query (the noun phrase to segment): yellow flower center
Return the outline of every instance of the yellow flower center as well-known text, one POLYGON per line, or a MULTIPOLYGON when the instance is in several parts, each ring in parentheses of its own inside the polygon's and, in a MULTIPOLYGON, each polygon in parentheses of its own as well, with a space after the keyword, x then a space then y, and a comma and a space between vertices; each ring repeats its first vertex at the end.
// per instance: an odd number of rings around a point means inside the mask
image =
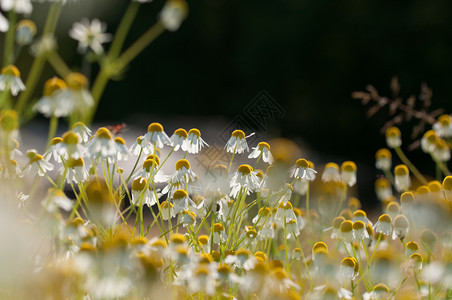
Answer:
POLYGON ((43 94, 45 96, 51 96, 54 92, 66 89, 67 86, 65 82, 61 79, 57 77, 52 77, 54 78, 49 79, 44 83, 43 94))
POLYGON ((309 162, 305 159, 299 159, 296 161, 296 165, 299 167, 304 168, 308 168, 309 166, 309 162))
POLYGON ((188 136, 187 131, 185 129, 181 128, 180 128, 176 130, 175 129, 174 134, 180 136, 184 138, 187 138, 188 136))
POLYGON ((84 166, 84 162, 82 158, 75 159, 71 158, 69 158, 67 162, 68 169, 69 168, 80 167, 84 166))
POLYGON ((446 176, 443 181, 442 185, 443 189, 447 191, 451 191, 452 189, 452 176, 446 176))
POLYGON ((20 72, 16 66, 12 65, 10 65, 3 67, 1 70, 1 74, 4 75, 8 75, 16 77, 20 77, 20 72))
POLYGON ((220 223, 215 223, 214 226, 214 232, 218 232, 223 231, 225 230, 224 226, 220 223))
POLYGON ((356 221, 354 222, 353 223, 353 229, 355 230, 359 230, 365 228, 365 226, 364 222, 360 221, 356 221))
POLYGON ((355 266, 355 262, 351 257, 347 257, 345 258, 341 261, 341 265, 347 267, 353 268, 354 270, 355 266))
POLYGON ((160 158, 157 156, 153 154, 149 154, 146 159, 146 160, 150 159, 155 160, 155 161, 157 164, 158 166, 160 163, 160 158))
POLYGON ((234 137, 242 139, 245 139, 245 133, 241 130, 236 130, 232 132, 231 136, 234 137))
POLYGON ((148 132, 163 132, 163 126, 159 123, 151 123, 148 127, 148 132))
POLYGON ((385 158, 390 159, 392 156, 391 152, 387 149, 385 148, 381 148, 383 149, 379 149, 376 153, 375 157, 377 158, 375 159, 385 158))
POLYGON ((353 224, 352 221, 348 220, 346 220, 342 222, 340 228, 341 232, 347 233, 345 232, 351 232, 353 228, 353 224))
POLYGON ((334 219, 332 223, 334 228, 338 229, 345 220, 345 218, 341 216, 339 216, 335 218, 334 219))
POLYGON ((176 190, 173 195, 173 199, 175 200, 179 200, 184 198, 187 197, 188 197, 188 193, 184 190, 176 190))
POLYGON ((387 129, 385 133, 386 137, 400 137, 401 135, 401 134, 400 130, 396 127, 391 127, 387 129))
POLYGON ((327 245, 323 242, 316 242, 314 245, 312 250, 314 251, 312 252, 317 252, 318 250, 322 248, 323 249, 328 250, 328 249, 327 245))
POLYGON ((375 185, 376 189, 383 188, 391 187, 390 186, 390 182, 385 178, 380 178, 376 180, 375 185))
POLYGON ((441 190, 441 183, 439 181, 433 180, 435 181, 430 181, 428 184, 428 186, 432 193, 433 192, 440 192, 441 190))
POLYGON ((264 142, 262 142, 258 143, 258 145, 259 149, 268 148, 266 149, 270 150, 270 145, 268 143, 264 142))
POLYGON ((348 161, 344 162, 341 166, 341 170, 347 172, 355 172, 357 169, 356 164, 354 162, 350 161, 348 161))
POLYGON ((147 184, 147 180, 145 178, 139 177, 133 181, 132 186, 132 190, 137 191, 141 191, 145 188, 147 184))
POLYGON ((430 130, 426 132, 423 137, 429 142, 433 144, 438 140, 438 137, 435 131, 434 130, 430 130))
POLYGON ((396 176, 404 176, 409 174, 409 171, 407 166, 402 164, 395 166, 394 172, 396 176))
POLYGON ((0 119, 0 123, 3 129, 8 132, 18 128, 18 119, 17 112, 13 110, 2 110, 1 113, 0 119))
POLYGON ((171 242, 177 244, 181 244, 185 242, 186 240, 185 236, 182 234, 176 233, 171 236, 171 242))
POLYGON ((422 185, 424 186, 419 186, 416 190, 416 194, 421 195, 427 195, 431 192, 428 186, 422 185))
POLYGON ((125 143, 124 139, 120 137, 117 137, 113 140, 117 143, 123 145, 125 145, 125 143))
POLYGON ((282 202, 277 206, 281 209, 292 209, 293 206, 292 205, 289 201, 286 203, 282 202))
POLYGON ((205 245, 208 243, 209 237, 210 236, 205 235, 201 235, 198 238, 198 242, 199 240, 200 244, 205 245))
POLYGON ((406 247, 412 251, 418 251, 419 249, 419 244, 418 246, 417 242, 413 241, 411 241, 407 243, 406 246, 406 247))
POLYGON ((62 139, 65 144, 77 144, 79 141, 78 135, 72 131, 69 131, 64 134, 62 139))
POLYGON ((30 160, 30 164, 31 164, 38 161, 43 160, 43 156, 39 154, 35 154, 34 157, 33 156, 30 160))
POLYGON ((173 208, 173 204, 167 201, 165 201, 161 203, 161 208, 167 209, 169 208, 173 208))
POLYGON ((451 119, 450 115, 444 114, 442 115, 438 118, 438 120, 443 126, 447 126, 450 125, 451 121, 451 119))
POLYGON ((373 289, 374 291, 379 292, 384 292, 389 293, 389 288, 383 283, 378 283, 380 284, 375 285, 373 289))
POLYGON ((334 162, 330 162, 325 165, 325 169, 330 169, 330 168, 334 169, 339 170, 339 166, 335 163, 334 162))
POLYGON ((250 174, 253 170, 253 168, 249 165, 245 164, 238 166, 238 172, 242 173, 243 174, 250 174))
POLYGON ((407 217, 403 215, 398 215, 394 220, 394 226, 397 227, 402 228, 406 228, 410 225, 409 224, 407 217))
POLYGON ((197 136, 199 137, 201 136, 201 132, 197 129, 195 128, 193 128, 189 130, 188 134, 192 134, 197 136))
POLYGON ((185 159, 182 159, 176 162, 176 170, 180 170, 185 167, 185 169, 189 170, 191 166, 190 165, 189 161, 185 159))
POLYGON ((52 139, 50 143, 51 146, 58 144, 64 141, 63 140, 63 139, 59 137, 56 137, 52 139))
POLYGON ((401 195, 400 199, 400 202, 403 204, 408 204, 414 202, 414 194, 411 192, 405 192, 401 195))
POLYGON ((380 222, 388 223, 392 223, 392 221, 391 217, 387 214, 384 214, 380 216, 379 219, 380 222))
POLYGON ((96 135, 98 138, 102 138, 111 140, 112 138, 112 136, 110 132, 107 128, 103 127, 102 127, 97 130, 96 135))
POLYGON ((67 75, 65 79, 69 88, 76 90, 80 90, 88 87, 88 80, 84 75, 80 73, 75 72, 68 75, 67 75))
POLYGON ((143 164, 143 169, 145 169, 149 171, 152 166, 158 166, 157 162, 155 160, 151 159, 147 159, 143 164))

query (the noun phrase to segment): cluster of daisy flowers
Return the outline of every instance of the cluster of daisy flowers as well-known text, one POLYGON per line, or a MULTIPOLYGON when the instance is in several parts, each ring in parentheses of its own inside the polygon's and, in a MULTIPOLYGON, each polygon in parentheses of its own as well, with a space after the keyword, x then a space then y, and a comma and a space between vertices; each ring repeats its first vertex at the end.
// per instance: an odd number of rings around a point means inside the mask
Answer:
MULTIPOLYGON (((151 123, 145 133, 130 146, 104 126, 93 132, 79 121, 60 137, 54 137, 42 155, 34 150, 19 151, 17 117, 11 110, 0 113, 2 192, 7 216, 14 215, 11 226, 24 229, 31 238, 8 243, 3 259, 16 271, 6 279, 0 275, 0 295, 19 299, 38 294, 43 298, 136 299, 161 297, 199 299, 301 299, 388 299, 393 298, 424 299, 448 299, 452 294, 452 175, 439 173, 440 180, 427 180, 400 150, 400 130, 391 127, 387 132, 388 144, 403 163, 392 168, 392 152, 384 147, 376 153, 376 167, 385 173, 376 182, 375 191, 383 206, 382 215, 367 214, 353 193, 357 180, 357 165, 351 161, 340 163, 329 162, 318 170, 310 160, 300 158, 292 163, 278 153, 271 153, 269 143, 261 142, 254 146, 248 145, 246 133, 234 130, 224 148, 230 157, 229 165, 217 164, 206 170, 193 164, 208 146, 198 129, 177 129, 169 136, 160 123, 151 123), (133 169, 126 171, 123 167, 126 160, 133 163, 133 169), (416 173, 419 178, 411 180, 410 173, 416 173), (246 158, 250 164, 236 164, 246 158)), ((435 134, 444 136, 435 124, 435 134)), ((439 171, 447 172, 447 165, 443 164, 439 171)), ((431 156, 437 164, 444 162, 431 156)))

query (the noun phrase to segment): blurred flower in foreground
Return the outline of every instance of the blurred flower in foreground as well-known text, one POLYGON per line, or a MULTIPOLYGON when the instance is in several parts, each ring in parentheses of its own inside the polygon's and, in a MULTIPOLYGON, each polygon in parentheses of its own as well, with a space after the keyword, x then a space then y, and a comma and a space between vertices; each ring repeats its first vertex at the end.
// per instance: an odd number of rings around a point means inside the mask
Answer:
POLYGON ((187 17, 188 11, 188 6, 185 0, 168 0, 165 4, 160 14, 160 20, 163 25, 167 30, 172 31, 176 31, 180 26, 183 20, 187 17))
POLYGON ((0 89, 1 91, 10 90, 12 95, 15 96, 21 91, 25 90, 25 86, 20 77, 20 73, 16 66, 12 65, 8 65, 10 66, 3 67, 1 70, 0 81, 0 89))
POLYGON ((87 19, 84 19, 80 22, 74 23, 72 28, 69 32, 69 36, 79 42, 78 50, 81 54, 85 53, 88 47, 93 50, 97 54, 103 53, 103 48, 101 44, 111 41, 112 37, 109 33, 105 33, 106 25, 97 19, 93 19, 91 22, 87 19))

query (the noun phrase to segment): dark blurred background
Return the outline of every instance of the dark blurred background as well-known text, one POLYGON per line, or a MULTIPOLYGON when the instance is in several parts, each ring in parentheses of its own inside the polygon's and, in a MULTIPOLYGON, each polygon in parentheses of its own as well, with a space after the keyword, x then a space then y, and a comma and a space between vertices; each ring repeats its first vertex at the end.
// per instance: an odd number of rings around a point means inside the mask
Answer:
MULTIPOLYGON (((371 118, 366 117, 367 108, 351 98, 352 91, 365 90, 367 84, 372 84, 384 95, 390 96, 389 82, 394 74, 400 78, 402 96, 419 95, 421 82, 426 82, 433 90, 432 109, 443 108, 449 113, 452 109, 448 91, 452 77, 452 4, 449 0, 385 1, 330 0, 240 1, 214 0, 189 1, 190 14, 178 31, 164 33, 132 63, 123 80, 109 83, 96 116, 98 122, 120 122, 133 123, 139 114, 149 113, 162 123, 167 118, 182 121, 177 126, 185 126, 182 120, 188 117, 200 128, 204 122, 220 119, 233 121, 263 89, 284 109, 284 114, 271 120, 266 126, 268 135, 290 138, 314 153, 302 153, 308 158, 316 157, 319 165, 330 160, 340 163, 345 160, 356 160, 364 182, 359 194, 375 201, 374 196, 369 193, 377 173, 374 167, 374 152, 385 145, 380 129, 390 117, 386 109, 371 118)), ((67 37, 67 31, 83 14, 89 18, 99 18, 108 24, 108 32, 114 33, 128 1, 101 1, 86 14, 87 1, 72 3, 65 10, 59 41, 60 48, 64 58, 72 65, 80 64, 81 58, 73 51, 77 43, 67 37), (79 17, 74 7, 82 12, 79 17)), ((126 43, 128 46, 155 22, 165 1, 156 0, 142 6, 126 43)), ((410 142, 408 136, 413 123, 403 125, 405 145, 410 142)), ((418 150, 408 154, 415 159, 431 160, 418 150)), ((433 174, 433 168, 430 163, 420 170, 433 174)))

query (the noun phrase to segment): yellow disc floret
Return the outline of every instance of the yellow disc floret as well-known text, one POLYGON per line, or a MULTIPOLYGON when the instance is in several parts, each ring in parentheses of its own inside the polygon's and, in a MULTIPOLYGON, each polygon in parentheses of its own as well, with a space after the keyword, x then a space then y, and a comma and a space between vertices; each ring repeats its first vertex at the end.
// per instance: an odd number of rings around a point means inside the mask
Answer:
POLYGON ((376 153, 375 158, 376 156, 376 159, 384 158, 388 158, 388 159, 392 158, 392 155, 390 151, 386 148, 383 148, 379 149, 376 153))
POLYGON ((69 131, 65 133, 62 138, 63 142, 63 143, 68 144, 77 144, 79 142, 79 138, 77 134, 76 133, 72 131, 69 131))
POLYGON ((88 79, 82 74, 77 72, 73 72, 66 76, 65 80, 69 88, 76 90, 80 90, 88 87, 88 79))
POLYGON ((58 144, 64 141, 63 140, 63 139, 59 137, 56 137, 52 139, 50 143, 51 146, 58 144))
POLYGON ((268 143, 264 142, 262 142, 258 143, 258 145, 259 149, 268 148, 266 149, 270 150, 270 145, 268 143))
POLYGON ((340 227, 340 231, 343 232, 348 232, 352 231, 353 227, 353 225, 352 221, 348 220, 346 220, 342 222, 340 227))
POLYGON ((67 86, 65 82, 61 79, 57 77, 54 77, 49 79, 44 83, 43 94, 45 96, 51 96, 54 92, 66 89, 67 86))
POLYGON ((114 139, 115 143, 123 145, 125 145, 125 143, 124 139, 120 137, 117 137, 114 139))
POLYGON ((404 176, 409 174, 409 171, 407 166, 403 164, 399 164, 401 165, 397 165, 394 170, 394 174, 397 176, 404 176))
POLYGON ((391 127, 387 129, 385 133, 386 137, 399 137, 401 136, 401 132, 400 132, 399 128, 395 127, 391 127))
POLYGON ((202 136, 201 135, 201 134, 200 130, 196 129, 197 128, 193 128, 191 129, 190 129, 188 133, 189 135, 192 134, 197 136, 198 137, 202 136))
POLYGON ((185 159, 180 159, 182 160, 177 161, 176 166, 176 170, 182 170, 180 169, 184 168, 188 170, 190 169, 190 165, 189 161, 185 159))
POLYGON ((243 174, 250 174, 253 170, 253 168, 249 165, 245 164, 238 166, 238 172, 242 173, 243 174))
POLYGON ((381 222, 388 223, 392 223, 392 219, 391 218, 388 214, 382 214, 379 218, 378 220, 381 222))
POLYGON ((360 221, 357 221, 353 222, 353 230, 359 230, 365 228, 365 226, 364 222, 360 221))
POLYGON ((242 139, 245 139, 245 133, 241 130, 236 130, 232 132, 231 136, 234 137, 242 139))
POLYGON ((174 134, 180 136, 184 138, 187 138, 188 136, 187 131, 185 129, 181 128, 180 128, 176 130, 175 129, 174 134))
POLYGON ((220 223, 215 223, 214 226, 214 232, 220 232, 225 230, 225 227, 220 223))
POLYGON ((357 169, 356 164, 352 161, 348 161, 344 162, 341 166, 341 170, 347 172, 355 172, 357 169))
POLYGON ((176 200, 182 199, 188 197, 188 193, 184 190, 178 189, 180 190, 176 190, 173 195, 173 199, 176 200))
POLYGON ((148 127, 148 132, 162 132, 164 131, 163 126, 159 123, 154 122, 156 123, 151 123, 148 127))
POLYGON ((309 167, 309 162, 305 159, 298 159, 296 162, 296 166, 298 167, 305 168, 309 168, 310 166, 309 167))
POLYGON ((96 135, 99 138, 110 139, 111 141, 112 137, 112 136, 110 132, 107 128, 103 127, 102 127, 97 130, 96 135))
POLYGON ((70 158, 68 159, 66 164, 68 168, 82 167, 84 166, 84 162, 82 158, 81 157, 77 159, 70 158))
POLYGON ((20 77, 20 72, 16 66, 12 65, 10 65, 3 67, 1 70, 1 74, 3 75, 7 75, 16 77, 20 77))
POLYGON ((438 117, 438 122, 442 123, 441 124, 441 125, 446 126, 450 125, 451 121, 451 116, 447 114, 444 114, 438 117))
POLYGON ((132 190, 135 191, 141 191, 145 188, 147 184, 147 180, 145 178, 139 177, 133 181, 132 186, 132 190))
POLYGON ((443 189, 447 191, 451 191, 452 189, 452 176, 446 176, 443 181, 442 184, 443 189))

